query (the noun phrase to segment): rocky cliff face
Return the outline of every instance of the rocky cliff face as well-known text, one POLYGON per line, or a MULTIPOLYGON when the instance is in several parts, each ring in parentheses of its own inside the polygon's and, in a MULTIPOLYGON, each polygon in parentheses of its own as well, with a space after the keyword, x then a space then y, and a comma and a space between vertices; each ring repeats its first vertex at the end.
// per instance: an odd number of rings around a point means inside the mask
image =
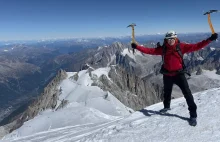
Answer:
POLYGON ((109 46, 101 47, 96 51, 98 52, 86 60, 85 64, 82 69, 86 69, 90 67, 94 68, 95 69, 102 67, 106 67, 110 65, 118 65, 125 69, 128 72, 132 74, 138 75, 140 77, 144 77, 155 71, 154 66, 155 64, 160 62, 162 57, 158 56, 153 56, 141 53, 140 51, 135 50, 135 53, 133 54, 132 50, 129 44, 124 44, 117 42, 116 42, 109 46))
POLYGON ((93 78, 93 80, 97 80, 93 84, 93 85, 98 86, 102 89, 106 91, 108 91, 112 94, 120 101, 127 106, 135 110, 139 110, 147 106, 155 103, 161 101, 161 89, 156 91, 155 92, 156 87, 152 85, 146 81, 135 75, 127 72, 126 70, 118 66, 111 66, 111 69, 108 75, 108 77, 104 75, 97 79, 93 78), (108 78, 109 76, 110 80, 108 78))
POLYGON ((218 48, 207 47, 203 49, 196 52, 191 53, 187 55, 186 55, 184 60, 190 72, 200 71, 201 69, 212 70, 217 70, 217 74, 219 72, 220 66, 220 49, 218 48))
POLYGON ((122 52, 124 49, 130 47, 126 44, 123 44, 119 42, 116 42, 112 44, 113 45, 107 46, 99 47, 97 50, 96 54, 92 56, 86 60, 86 64, 88 64, 94 68, 96 69, 101 67, 105 67, 109 65, 110 64, 114 64, 115 58, 115 53, 118 52, 122 52))

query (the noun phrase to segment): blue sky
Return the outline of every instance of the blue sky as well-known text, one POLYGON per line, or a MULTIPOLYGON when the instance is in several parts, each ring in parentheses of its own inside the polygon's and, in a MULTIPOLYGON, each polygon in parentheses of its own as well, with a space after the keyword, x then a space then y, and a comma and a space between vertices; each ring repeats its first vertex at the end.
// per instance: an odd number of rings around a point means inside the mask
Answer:
MULTIPOLYGON (((0 0, 0 16, 1 20, 0 25, 0 40, 36 39, 51 38, 76 37, 92 37, 115 36, 128 35, 131 33, 131 29, 125 27, 131 23, 136 23, 137 25, 135 30, 136 34, 148 34, 163 33, 170 30, 174 30, 178 33, 187 32, 208 32, 210 31, 207 20, 207 16, 202 15, 204 12, 211 9, 220 9, 220 0, 173 0, 149 0, 151 1, 143 0, 100 0, 0 0)), ((220 12, 218 13, 212 14, 211 18, 216 31, 220 31, 220 12)))

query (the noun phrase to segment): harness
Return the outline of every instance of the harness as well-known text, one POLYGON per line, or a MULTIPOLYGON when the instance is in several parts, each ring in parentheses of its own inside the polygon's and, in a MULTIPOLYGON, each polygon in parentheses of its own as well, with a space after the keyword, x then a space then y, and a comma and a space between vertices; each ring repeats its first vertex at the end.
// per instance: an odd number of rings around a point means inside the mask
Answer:
POLYGON ((169 71, 162 66, 165 64, 165 56, 167 48, 164 43, 162 47, 163 49, 162 54, 163 52, 162 57, 162 64, 163 62, 160 72, 162 74, 177 73, 185 73, 190 76, 191 76, 191 75, 186 68, 183 58, 183 55, 180 48, 180 42, 178 42, 178 44, 176 46, 176 51, 179 55, 181 57, 182 63, 182 68, 181 70, 173 71, 169 71))

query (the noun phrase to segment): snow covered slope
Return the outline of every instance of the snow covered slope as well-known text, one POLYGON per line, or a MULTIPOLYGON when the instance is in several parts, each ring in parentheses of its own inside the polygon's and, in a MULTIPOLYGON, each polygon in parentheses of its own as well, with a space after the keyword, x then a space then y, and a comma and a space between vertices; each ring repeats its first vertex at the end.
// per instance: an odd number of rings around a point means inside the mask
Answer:
POLYGON ((98 77, 103 74, 107 75, 109 70, 108 68, 102 68, 95 70, 90 73, 86 70, 80 71, 77 76, 79 77, 76 81, 73 76, 77 74, 72 72, 67 73, 68 75, 67 79, 63 80, 58 87, 60 89, 60 93, 55 110, 46 110, 39 113, 35 118, 28 121, 24 123, 24 125, 7 136, 5 137, 13 137, 13 138, 31 135, 37 133, 41 132, 55 129, 59 129, 63 127, 77 127, 77 130, 79 125, 91 126, 95 126, 97 124, 106 123, 121 118, 122 116, 126 116, 130 114, 133 110, 125 106, 119 101, 110 93, 102 90, 96 86, 91 86, 93 82, 92 77, 96 76, 98 77), (64 99, 67 103, 62 109, 57 109, 63 101, 64 99))
MULTIPOLYGON (((61 128, 50 130, 35 134, 25 137, 18 137, 11 135, 6 136, 3 141, 21 142, 25 142, 29 141, 34 142, 44 141, 51 142, 71 142, 75 141, 82 142, 98 141, 119 142, 143 142, 147 141, 156 142, 198 142, 219 142, 220 138, 220 121, 219 117, 220 111, 220 87, 212 89, 194 94, 195 101, 198 107, 198 125, 195 127, 190 126, 187 121, 189 116, 186 103, 184 98, 180 98, 173 100, 171 106, 172 110, 166 114, 162 114, 157 111, 163 107, 162 103, 160 103, 147 107, 143 110, 134 113, 129 116, 121 117, 117 117, 105 118, 109 120, 107 122, 102 121, 98 124, 96 124, 89 122, 87 124, 81 125, 69 126, 61 128)), ((94 116, 87 112, 87 117, 94 118, 94 116)), ((29 125, 37 125, 37 120, 36 122, 32 121, 29 125)), ((65 119, 64 117, 57 122, 62 123, 65 119)), ((17 130, 17 134, 21 133, 22 131, 17 130)), ((78 117, 83 117, 79 113, 78 117)), ((28 130, 23 129, 24 132, 28 130)))

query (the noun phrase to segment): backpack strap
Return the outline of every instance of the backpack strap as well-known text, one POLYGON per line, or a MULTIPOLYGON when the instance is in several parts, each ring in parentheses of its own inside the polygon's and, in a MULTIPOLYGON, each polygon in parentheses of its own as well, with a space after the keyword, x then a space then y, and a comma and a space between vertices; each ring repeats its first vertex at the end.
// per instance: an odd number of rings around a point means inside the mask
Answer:
POLYGON ((162 60, 163 66, 165 64, 165 60, 166 48, 165 44, 163 44, 162 47, 162 60))
POLYGON ((192 76, 191 75, 186 69, 186 67, 184 61, 182 52, 181 51, 180 44, 179 42, 176 46, 176 50, 180 57, 181 57, 182 61, 183 72, 187 74, 188 76, 192 76))
POLYGON ((183 55, 180 48, 180 44, 179 42, 176 46, 176 50, 179 55, 180 56, 182 60, 182 65, 184 70, 186 67, 184 63, 183 56, 183 55))

